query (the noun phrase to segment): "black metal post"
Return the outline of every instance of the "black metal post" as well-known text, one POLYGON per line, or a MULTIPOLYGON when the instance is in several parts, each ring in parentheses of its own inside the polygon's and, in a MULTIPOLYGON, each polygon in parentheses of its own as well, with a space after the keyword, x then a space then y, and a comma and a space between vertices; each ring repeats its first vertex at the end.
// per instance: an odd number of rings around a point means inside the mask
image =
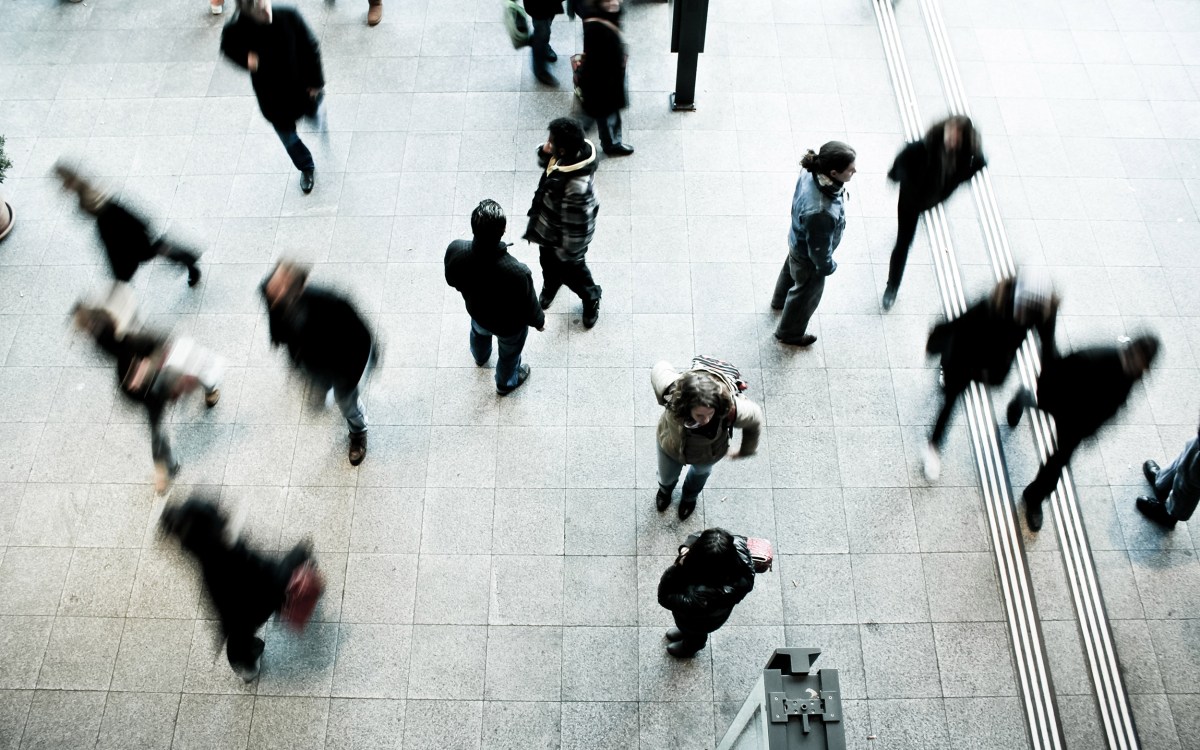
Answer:
POLYGON ((696 111, 695 91, 697 76, 697 69, 699 53, 692 50, 692 52, 679 52, 678 57, 675 90, 671 95, 670 102, 672 111, 696 111))

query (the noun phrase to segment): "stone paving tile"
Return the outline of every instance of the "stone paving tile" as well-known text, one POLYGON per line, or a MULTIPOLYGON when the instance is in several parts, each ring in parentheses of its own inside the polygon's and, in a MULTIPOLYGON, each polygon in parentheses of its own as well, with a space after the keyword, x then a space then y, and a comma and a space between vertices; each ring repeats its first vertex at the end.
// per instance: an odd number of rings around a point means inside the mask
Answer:
MULTIPOLYGON (((243 74, 217 57, 221 23, 194 0, 0 1, 0 130, 14 164, 3 189, 19 220, 0 254, 0 694, 0 745, 24 747, 700 747, 722 732, 771 649, 784 645, 826 649, 818 665, 842 669, 850 747, 866 747, 868 733, 894 747, 1024 746, 987 528, 960 416, 952 426, 943 481, 930 487, 919 474, 918 450, 936 405, 923 343, 937 290, 921 234, 896 309, 882 318, 878 306, 892 239, 895 192, 883 178, 901 138, 873 13, 865 2, 713 2, 697 113, 673 115, 664 106, 673 82, 666 7, 632 3, 627 17, 632 105, 624 119, 637 156, 602 161, 596 184, 603 207, 592 255, 605 295, 600 325, 583 330, 577 300, 563 293, 525 353, 537 373, 521 391, 498 400, 488 371, 471 368, 460 301, 441 279, 442 247, 468 232, 469 209, 489 194, 518 218, 537 183, 531 153, 550 118, 579 109, 569 93, 534 83, 524 52, 512 52, 493 2, 409 0, 368 30, 359 3, 297 2, 323 45, 331 129, 327 143, 302 127, 319 164, 317 190, 305 197, 243 74), (107 283, 94 232, 46 175, 57 158, 75 159, 146 212, 157 226, 204 250, 205 280, 190 292, 172 267, 146 267, 134 284, 151 321, 221 350, 231 365, 217 409, 176 408, 169 424, 185 465, 176 494, 201 486, 244 515, 247 539, 274 551, 311 538, 328 576, 327 598, 303 637, 269 625, 264 676, 248 687, 227 670, 193 564, 158 537, 143 416, 114 395, 110 365, 64 328, 63 314, 78 295, 107 283), (348 468, 335 411, 315 409, 269 345, 255 288, 272 260, 286 254, 316 264, 316 278, 352 294, 379 333, 388 355, 367 389, 372 452, 361 469, 348 468), (654 421, 647 367, 660 358, 680 364, 699 351, 738 363, 768 417, 759 456, 719 466, 696 514, 686 522, 652 512, 654 421), (781 351, 766 303, 779 268, 798 156, 835 137, 860 149, 839 266, 812 327, 821 340, 810 352, 781 351), (656 582, 687 533, 717 524, 775 541, 777 564, 698 658, 682 665, 664 654, 656 582)), ((1186 747, 1199 742, 1190 685, 1198 658, 1195 542, 1183 525, 1165 536, 1130 511, 1143 457, 1170 458, 1199 412, 1195 241, 1200 239, 1200 149, 1188 125, 1198 115, 1200 20, 1187 4, 1053 1, 1023 20, 1005 5, 969 0, 942 6, 975 118, 981 123, 1005 227, 1019 261, 1048 266, 1064 291, 1061 346, 1085 346, 1149 328, 1163 335, 1164 358, 1115 425, 1078 454, 1073 471, 1145 746, 1186 747)), ((1053 537, 1027 540, 1070 747, 1099 746, 1082 655, 1070 653, 1073 615, 1053 537)), ((900 2, 897 12, 923 114, 945 110, 917 4, 900 2)), ((970 199, 946 206, 967 289, 977 294, 992 278, 970 199)), ((1015 487, 1035 465, 1024 432, 1005 437, 1015 487)), ((581 35, 563 17, 553 27, 561 80, 581 35)), ((539 273, 528 244, 513 251, 539 273)))

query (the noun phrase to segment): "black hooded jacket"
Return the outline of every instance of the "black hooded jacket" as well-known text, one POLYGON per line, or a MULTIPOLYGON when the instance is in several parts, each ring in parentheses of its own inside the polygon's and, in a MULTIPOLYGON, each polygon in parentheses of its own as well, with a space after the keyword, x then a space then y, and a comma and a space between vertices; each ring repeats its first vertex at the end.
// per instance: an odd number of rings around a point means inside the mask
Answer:
POLYGON ((943 202, 962 184, 968 181, 987 164, 976 138, 971 139, 972 145, 960 147, 957 162, 951 166, 945 163, 947 156, 942 145, 945 130, 938 128, 922 140, 909 143, 897 156, 887 178, 900 184, 900 202, 917 211, 926 211, 943 202))
POLYGON ((462 294, 468 313, 483 329, 500 336, 510 336, 518 333, 527 326, 539 328, 544 325, 545 316, 537 297, 530 269, 507 252, 508 243, 498 242, 488 248, 479 247, 474 241, 458 240, 450 243, 445 256, 445 277, 447 282, 462 294))
POLYGON ((1125 372, 1119 348, 1111 347, 1094 347, 1080 350, 1063 357, 1045 360, 1038 382, 1038 408, 1053 416, 1060 435, 1065 431, 1083 438, 1093 434, 1120 410, 1138 379, 1125 372))
POLYGON ((678 561, 666 570, 660 580, 658 591, 659 604, 672 612, 679 627, 686 630, 704 632, 714 632, 727 620, 733 609, 753 588, 755 575, 752 560, 744 538, 736 535, 733 543, 739 559, 739 564, 728 571, 722 578, 714 580, 697 580, 684 562, 678 561))
POLYGON ((324 81, 318 41, 297 11, 291 8, 275 6, 270 24, 259 23, 244 13, 237 13, 222 33, 221 52, 240 68, 247 69, 248 53, 253 52, 258 56, 258 70, 251 73, 251 81, 263 116, 274 125, 286 129, 292 129, 300 118, 316 114, 316 100, 308 93, 308 89, 322 89, 324 81))
POLYGON ((1029 330, 1036 330, 1042 346, 1043 362, 1053 356, 1056 315, 1052 313, 1048 319, 1037 325, 1025 325, 1017 322, 1011 311, 1011 303, 1002 311, 996 309, 988 297, 978 302, 956 319, 936 325, 927 340, 927 353, 941 355, 941 363, 947 391, 963 388, 972 381, 994 386, 1003 383, 1011 369, 1017 353, 1029 330))

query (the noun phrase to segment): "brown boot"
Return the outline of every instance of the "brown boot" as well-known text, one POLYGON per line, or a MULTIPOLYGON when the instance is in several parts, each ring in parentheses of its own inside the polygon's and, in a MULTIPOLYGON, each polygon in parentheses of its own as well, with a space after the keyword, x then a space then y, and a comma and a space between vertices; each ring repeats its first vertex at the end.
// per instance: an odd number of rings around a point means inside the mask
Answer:
POLYGON ((375 26, 379 24, 382 18, 383 10, 382 0, 369 0, 369 10, 367 16, 367 22, 369 26, 375 26))

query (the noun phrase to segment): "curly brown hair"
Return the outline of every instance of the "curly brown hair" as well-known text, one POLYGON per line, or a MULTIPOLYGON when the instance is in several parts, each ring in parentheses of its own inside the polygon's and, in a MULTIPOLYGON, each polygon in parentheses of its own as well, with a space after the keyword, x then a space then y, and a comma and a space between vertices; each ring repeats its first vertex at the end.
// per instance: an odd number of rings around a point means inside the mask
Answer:
POLYGON ((689 371, 682 374, 676 382, 667 403, 667 408, 673 416, 685 423, 690 422, 692 409, 697 406, 713 408, 718 417, 726 414, 732 409, 732 399, 727 387, 708 374, 700 371, 689 371))

